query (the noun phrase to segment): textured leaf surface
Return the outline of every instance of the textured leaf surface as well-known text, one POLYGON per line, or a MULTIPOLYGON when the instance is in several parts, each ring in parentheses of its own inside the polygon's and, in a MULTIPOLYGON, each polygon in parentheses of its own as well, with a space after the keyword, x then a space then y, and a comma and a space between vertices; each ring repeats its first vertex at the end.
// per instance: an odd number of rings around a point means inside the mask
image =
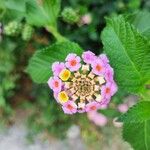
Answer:
POLYGON ((43 3, 43 7, 46 13, 48 14, 49 20, 50 25, 55 26, 56 26, 56 20, 58 16, 60 10, 60 6, 61 0, 44 0, 43 3))
POLYGON ((66 57, 69 53, 75 53, 79 55, 82 53, 82 49, 80 48, 78 44, 71 42, 67 41, 69 42, 65 42, 57 43, 49 47, 42 50, 36 51, 32 58, 31 59, 28 66, 26 71, 28 72, 33 80, 38 83, 43 83, 47 82, 47 81, 52 74, 51 70, 51 66, 53 62, 58 61, 64 61, 66 57))
POLYGON ((130 19, 131 22, 142 34, 150 39, 150 12, 149 12, 145 10, 146 11, 141 11, 134 15, 133 16, 131 20, 130 19))
POLYGON ((143 101, 139 103, 138 103, 129 109, 127 113, 123 114, 118 120, 123 122, 126 123, 133 123, 137 122, 135 123, 140 122, 138 123, 143 122, 147 120, 150 120, 150 101, 143 101))
POLYGON ((26 18, 29 23, 36 26, 43 26, 48 24, 48 17, 44 10, 42 6, 38 4, 36 0, 31 0, 33 1, 28 1, 26 4, 26 18))
POLYGON ((150 150, 150 120, 147 121, 146 121, 139 123, 133 123, 129 124, 128 123, 126 124, 125 122, 123 129, 123 136, 124 140, 130 143, 132 147, 136 150, 150 150))
POLYGON ((110 59, 110 61, 115 70, 116 79, 118 84, 120 88, 125 90, 129 92, 137 93, 138 92, 143 88, 145 83, 150 79, 150 47, 147 40, 143 37, 142 37, 140 33, 135 29, 127 22, 126 22, 122 16, 119 16, 112 19, 107 19, 107 25, 103 32, 102 31, 102 36, 101 36, 104 47, 104 49, 106 53, 110 59))
POLYGON ((134 106, 128 110, 128 112, 124 114, 117 120, 122 121, 123 121, 124 124, 123 129, 123 136, 124 140, 130 143, 132 147, 136 150, 150 150, 150 101, 142 101, 134 106))
POLYGON ((50 25, 52 26, 56 26, 56 22, 60 8, 60 2, 62 1, 58 0, 45 0, 38 3, 36 0, 31 0, 33 1, 28 1, 26 4, 26 15, 27 13, 26 17, 29 23, 36 26, 46 26, 50 25))

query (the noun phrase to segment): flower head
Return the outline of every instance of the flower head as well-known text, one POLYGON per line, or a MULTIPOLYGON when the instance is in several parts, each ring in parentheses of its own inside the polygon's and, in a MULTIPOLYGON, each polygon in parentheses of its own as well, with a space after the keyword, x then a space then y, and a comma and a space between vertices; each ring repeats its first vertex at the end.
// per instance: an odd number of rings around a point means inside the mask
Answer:
POLYGON ((77 71, 81 66, 80 61, 81 61, 80 57, 75 54, 71 53, 73 54, 69 54, 66 59, 66 67, 71 71, 77 71))
MULTIPOLYGON (((109 64, 109 61, 106 55, 103 54, 98 57, 93 53, 89 51, 82 53, 82 61, 80 57, 73 53, 70 54, 66 57, 65 62, 57 62, 53 63, 52 68, 53 73, 54 77, 52 77, 48 80, 48 84, 51 89, 53 90, 56 101, 61 105, 64 112, 64 113, 69 114, 89 112, 92 112, 105 107, 107 107, 112 96, 116 93, 117 89, 117 86, 113 78, 114 73, 113 70, 109 64)), ((99 124, 102 122, 97 119, 96 123, 99 124)), ((106 121, 103 116, 99 116, 98 118, 102 118, 106 121)))

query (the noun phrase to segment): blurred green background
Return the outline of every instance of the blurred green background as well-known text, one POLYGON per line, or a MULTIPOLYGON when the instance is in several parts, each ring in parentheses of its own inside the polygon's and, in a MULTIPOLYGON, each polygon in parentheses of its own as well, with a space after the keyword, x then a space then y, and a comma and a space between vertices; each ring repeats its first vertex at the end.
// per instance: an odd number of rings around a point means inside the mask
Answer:
MULTIPOLYGON (((97 126, 88 119, 86 114, 70 116, 63 114, 62 110, 56 103, 47 85, 40 85, 33 83, 29 76, 25 72, 29 59, 36 50, 47 46, 55 42, 54 37, 43 27, 29 25, 24 16, 25 4, 25 0, 0 0, 0 128, 3 129, 16 123, 18 116, 23 113, 24 123, 28 127, 28 139, 31 141, 34 135, 41 133, 46 133, 45 137, 51 136, 63 139, 66 137, 66 133, 72 125, 76 125, 80 127, 81 131, 81 136, 84 142, 88 145, 88 149, 98 149, 98 144, 102 137, 107 137, 112 138, 112 136, 107 133, 107 130, 111 131, 112 135, 116 130, 113 126, 112 120, 120 114, 117 110, 117 105, 123 102, 127 94, 119 92, 113 99, 108 110, 102 110, 101 113, 108 117, 109 123, 104 127, 97 126)), ((103 51, 102 48, 102 44, 100 40, 100 34, 105 26, 105 16, 112 16, 118 14, 124 14, 128 16, 128 14, 141 12, 150 11, 150 0, 66 0, 61 2, 61 10, 58 19, 58 29, 63 36, 77 43, 86 50, 91 50, 97 54, 103 51)), ((38 0, 39 5, 42 0, 38 0)), ((118 134, 121 133, 117 129, 118 134)))

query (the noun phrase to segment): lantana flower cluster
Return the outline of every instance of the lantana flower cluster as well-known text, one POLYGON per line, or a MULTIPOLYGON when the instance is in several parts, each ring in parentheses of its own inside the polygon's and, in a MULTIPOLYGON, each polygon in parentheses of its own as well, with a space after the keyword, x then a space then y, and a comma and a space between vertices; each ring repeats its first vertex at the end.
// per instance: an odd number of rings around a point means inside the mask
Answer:
POLYGON ((74 53, 68 54, 67 58, 66 56, 65 62, 54 62, 52 65, 53 77, 52 77, 48 80, 48 84, 51 89, 53 90, 55 99, 62 107, 63 111, 67 114, 82 113, 86 112, 95 111, 103 107, 108 105, 110 101, 112 96, 116 93, 117 89, 117 86, 113 78, 114 74, 114 72, 112 68, 109 63, 109 61, 106 55, 104 54, 97 56, 92 52, 90 51, 85 51, 87 52, 83 52, 82 57, 78 56, 74 53))

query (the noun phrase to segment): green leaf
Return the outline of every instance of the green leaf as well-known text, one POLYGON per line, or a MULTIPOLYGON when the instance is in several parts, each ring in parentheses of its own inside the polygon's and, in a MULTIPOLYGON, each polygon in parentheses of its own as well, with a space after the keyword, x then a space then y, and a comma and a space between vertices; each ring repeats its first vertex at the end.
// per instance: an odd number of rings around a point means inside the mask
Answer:
POLYGON ((117 16, 119 17, 115 17, 112 19, 107 19, 107 25, 105 29, 103 31, 101 36, 104 47, 104 49, 106 53, 110 59, 110 63, 111 63, 115 70, 115 75, 118 85, 121 89, 126 91, 129 92, 137 93, 141 91, 144 87, 144 85, 150 78, 150 47, 147 40, 134 28, 127 22, 126 22, 122 16, 117 16))
POLYGON ((33 80, 38 83, 43 83, 47 82, 50 76, 52 76, 51 66, 53 62, 58 61, 65 61, 66 56, 70 53, 77 53, 75 54, 80 55, 82 53, 82 49, 80 48, 78 44, 72 42, 66 41, 68 42, 64 42, 53 44, 53 45, 42 50, 36 51, 32 58, 30 59, 29 64, 26 71, 27 71, 33 80))
POLYGON ((123 136, 124 140, 130 143, 135 150, 150 150, 150 115, 150 101, 142 101, 134 106, 128 110, 128 112, 124 114, 117 120, 122 121, 123 121, 124 124, 123 129, 123 136))
POLYGON ((39 3, 35 0, 31 0, 33 1, 28 1, 26 4, 26 15, 27 13, 26 17, 29 23, 36 26, 51 26, 56 27, 56 23, 57 19, 60 9, 60 2, 62 1, 58 0, 45 0, 40 2, 42 3, 39 3))
POLYGON ((132 0, 127 3, 128 8, 130 8, 132 10, 136 9, 134 10, 136 10, 140 7, 141 1, 142 0, 132 0))
POLYGON ((19 12, 25 12, 25 6, 26 0, 5 0, 5 4, 6 8, 13 10, 15 10, 19 12))
POLYGON ((36 0, 34 0, 26 2, 26 18, 28 22, 29 23, 36 26, 43 26, 47 25, 49 20, 48 16, 44 10, 42 6, 43 5, 38 4, 36 0))
POLYGON ((25 6, 26 0, 5 0, 4 3, 5 7, 7 10, 5 13, 5 21, 6 19, 11 20, 15 20, 13 19, 17 20, 21 20, 25 17, 25 13, 26 9, 25 6))
POLYGON ((134 123, 128 124, 130 123, 125 123, 123 127, 123 136, 124 140, 130 143, 132 147, 136 150, 150 150, 150 120, 147 120, 149 121, 145 121, 140 123, 134 123))
POLYGON ((150 39, 150 12, 149 12, 145 10, 143 11, 139 11, 139 12, 132 15, 130 15, 132 16, 128 18, 129 20, 139 31, 140 32, 145 36, 150 39))
POLYGON ((120 116, 118 120, 119 121, 126 123, 138 123, 143 122, 149 120, 150 120, 150 101, 143 101, 139 103, 138 103, 129 109, 128 112, 120 116))
POLYGON ((43 3, 43 7, 45 11, 48 15, 49 19, 49 25, 56 27, 56 21, 60 10, 60 6, 61 0, 44 0, 43 3))

